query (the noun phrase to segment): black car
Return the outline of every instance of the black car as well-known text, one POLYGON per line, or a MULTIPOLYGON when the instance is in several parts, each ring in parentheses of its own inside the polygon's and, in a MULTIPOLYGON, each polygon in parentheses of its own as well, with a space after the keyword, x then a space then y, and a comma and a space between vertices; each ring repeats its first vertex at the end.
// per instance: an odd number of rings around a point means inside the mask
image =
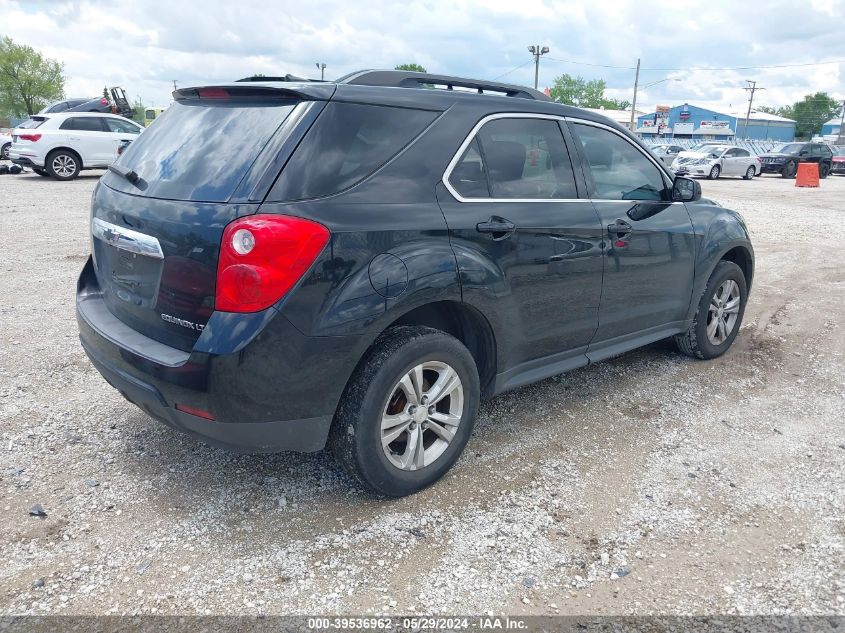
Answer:
POLYGON ((822 143, 816 143, 794 142, 785 144, 771 151, 760 155, 762 162, 762 174, 773 173, 779 174, 784 178, 795 178, 799 163, 818 163, 819 177, 824 180, 831 171, 833 154, 830 147, 822 143))
POLYGON ((114 87, 109 90, 112 96, 111 100, 104 97, 82 98, 65 99, 54 102, 42 109, 39 114, 67 112, 97 112, 118 114, 127 118, 132 118, 133 110, 129 104, 123 89, 118 87, 114 87))
POLYGON ((93 252, 79 277, 76 306, 82 346, 107 381, 152 417, 220 446, 247 451, 318 451, 327 445, 354 477, 382 495, 402 496, 432 484, 454 464, 469 439, 480 400, 672 336, 683 353, 707 360, 723 354, 737 337, 752 280, 755 256, 741 216, 702 197, 698 182, 671 174, 632 133, 600 116, 549 101, 542 93, 522 87, 404 71, 362 71, 332 83, 258 82, 180 89, 172 106, 122 154, 96 186, 92 201, 93 252))

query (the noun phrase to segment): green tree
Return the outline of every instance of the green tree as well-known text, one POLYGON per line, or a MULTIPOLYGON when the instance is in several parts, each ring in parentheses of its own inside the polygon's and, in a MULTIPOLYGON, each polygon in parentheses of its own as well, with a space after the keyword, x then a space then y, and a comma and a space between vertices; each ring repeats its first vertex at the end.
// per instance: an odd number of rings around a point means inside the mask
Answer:
POLYGON ((632 105, 628 100, 617 100, 605 96, 606 82, 600 79, 588 81, 581 77, 574 77, 567 74, 563 74, 555 78, 554 83, 550 90, 551 98, 557 102, 578 107, 626 110, 632 105))
POLYGON ((412 71, 414 72, 427 73, 426 68, 418 64, 414 63, 406 63, 395 66, 395 70, 412 71))
POLYGON ((800 101, 781 109, 783 113, 779 112, 781 115, 796 121, 796 136, 804 138, 820 132, 823 124, 841 113, 841 102, 834 99, 824 92, 818 92, 813 95, 807 95, 800 101))
POLYGON ((104 85, 103 92, 103 98, 107 100, 111 100, 111 97, 107 87, 105 86, 104 85))
POLYGON ((144 125, 145 113, 146 107, 140 99, 141 98, 136 98, 132 106, 133 112, 131 119, 141 125, 144 125))
POLYGON ((10 37, 3 37, 0 41, 0 110, 16 116, 32 115, 48 103, 62 97, 64 87, 63 64, 59 61, 47 58, 30 46, 17 44, 10 37))

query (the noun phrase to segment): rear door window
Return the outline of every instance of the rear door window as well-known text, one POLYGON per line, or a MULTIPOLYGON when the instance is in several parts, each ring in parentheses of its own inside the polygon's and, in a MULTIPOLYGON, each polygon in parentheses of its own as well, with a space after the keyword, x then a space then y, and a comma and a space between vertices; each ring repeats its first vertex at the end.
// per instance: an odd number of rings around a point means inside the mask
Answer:
POLYGON ((449 183, 462 198, 489 198, 489 191, 485 165, 481 156, 477 138, 475 138, 465 150, 460 160, 453 169, 449 178, 449 183))
POLYGON ((136 172, 146 185, 143 191, 117 175, 107 173, 104 180, 109 187, 137 195, 166 199, 211 202, 224 202, 229 199, 263 148, 300 101, 294 99, 254 98, 189 99, 177 100, 157 118, 156 124, 141 134, 121 156, 119 165, 136 172))
POLYGON ((105 131, 101 117, 72 117, 67 119, 60 125, 59 129, 64 130, 80 131, 101 132, 105 131))
POLYGON ((531 118, 495 119, 482 127, 478 136, 487 167, 492 197, 502 199, 557 199, 578 198, 573 170, 560 128, 556 121, 531 118))
POLYGON ((333 102, 327 105, 284 169, 271 195, 272 200, 297 200, 328 196, 350 188, 372 174, 396 155, 426 128, 438 116, 436 112, 406 108, 333 102))

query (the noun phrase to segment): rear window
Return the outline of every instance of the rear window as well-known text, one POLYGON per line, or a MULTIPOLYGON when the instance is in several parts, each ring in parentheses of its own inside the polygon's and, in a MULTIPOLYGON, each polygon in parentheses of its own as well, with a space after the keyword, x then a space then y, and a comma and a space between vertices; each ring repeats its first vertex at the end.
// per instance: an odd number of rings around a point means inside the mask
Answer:
POLYGON ((116 174, 106 174, 106 183, 110 187, 133 194, 166 199, 208 202, 223 202, 229 199, 265 145, 299 102, 292 100, 249 100, 236 99, 219 101, 199 100, 176 101, 156 119, 156 124, 140 135, 122 155, 119 161, 121 165, 136 172, 147 185, 142 191, 116 174))
POLYGON ((46 121, 48 117, 39 117, 35 116, 23 122, 19 125, 17 127, 21 129, 34 129, 38 127, 46 121))
POLYGON ((395 107, 334 102, 329 103, 282 172, 272 194, 273 200, 298 200, 326 196, 348 189, 373 173, 397 154, 427 127, 438 116, 435 112, 395 107))

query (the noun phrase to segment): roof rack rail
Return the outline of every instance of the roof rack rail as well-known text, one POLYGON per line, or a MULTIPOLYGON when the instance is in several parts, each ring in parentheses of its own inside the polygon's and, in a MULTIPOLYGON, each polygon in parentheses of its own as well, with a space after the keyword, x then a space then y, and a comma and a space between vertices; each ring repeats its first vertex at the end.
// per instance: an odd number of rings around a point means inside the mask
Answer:
POLYGON ((526 87, 509 84, 443 75, 408 71, 390 70, 365 70, 355 72, 338 79, 337 83, 357 85, 415 88, 443 87, 447 90, 452 90, 457 87, 462 88, 474 89, 480 94, 492 93, 512 97, 549 101, 550 99, 542 92, 526 87))

